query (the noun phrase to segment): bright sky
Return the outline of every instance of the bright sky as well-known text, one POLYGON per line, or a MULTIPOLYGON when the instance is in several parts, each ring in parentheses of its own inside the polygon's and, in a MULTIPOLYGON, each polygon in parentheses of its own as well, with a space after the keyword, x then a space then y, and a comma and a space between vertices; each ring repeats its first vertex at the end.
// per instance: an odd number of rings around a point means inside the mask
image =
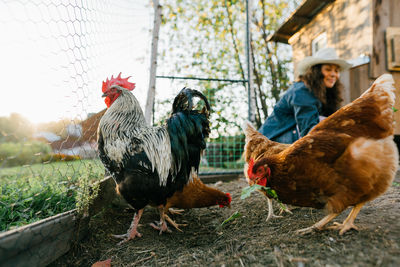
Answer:
POLYGON ((123 77, 131 75, 131 81, 136 83, 135 94, 143 106, 147 95, 151 41, 150 31, 153 25, 152 8, 146 0, 110 0, 77 2, 46 0, 35 0, 33 1, 0 1, 0 64, 2 100, 0 107, 0 116, 6 116, 14 112, 21 114, 33 123, 55 121, 64 118, 74 118, 85 119, 88 113, 101 111, 105 106, 101 94, 101 82, 112 74, 116 75, 121 71, 123 77))

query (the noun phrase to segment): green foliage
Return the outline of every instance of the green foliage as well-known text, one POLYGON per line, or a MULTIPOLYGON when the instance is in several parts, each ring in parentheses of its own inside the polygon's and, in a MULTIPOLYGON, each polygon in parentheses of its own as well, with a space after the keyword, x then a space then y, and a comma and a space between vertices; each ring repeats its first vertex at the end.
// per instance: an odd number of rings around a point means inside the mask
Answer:
POLYGON ((286 206, 282 204, 282 203, 279 199, 277 194, 276 191, 268 187, 266 187, 256 184, 254 184, 254 185, 243 188, 241 194, 241 199, 245 199, 249 197, 251 194, 253 192, 257 190, 263 191, 266 192, 268 197, 271 198, 275 199, 280 205, 283 210, 287 210, 286 206))
POLYGON ((17 226, 31 223, 36 221, 74 208, 74 195, 73 186, 60 181, 52 181, 50 177, 45 177, 38 176, 21 179, 9 180, 9 183, 2 183, 0 189, 0 200, 2 204, 0 207, 0 232, 17 226))
POLYGON ((244 187, 241 193, 241 199, 245 199, 249 197, 253 191, 259 190, 267 192, 268 196, 277 200, 278 200, 278 196, 275 190, 271 189, 272 188, 262 186, 257 184, 253 184, 255 185, 244 187))
POLYGON ((235 212, 228 218, 222 222, 220 226, 221 226, 221 227, 225 225, 229 222, 241 216, 240 212, 237 211, 235 212))
POLYGON ((79 184, 83 183, 78 181, 83 177, 87 184, 104 178, 104 168, 99 160, 79 160, 71 162, 60 162, 45 164, 38 164, 29 166, 5 168, 1 169, 0 176, 0 231, 4 231, 19 226, 31 223, 75 208, 76 198, 79 191, 79 184))
POLYGON ((42 162, 42 158, 50 153, 51 149, 50 145, 37 141, 28 141, 24 142, 20 142, 16 143, 14 142, 10 142, 0 143, 0 166, 5 167, 15 166, 29 164, 33 164, 37 163, 42 162))
MULTIPOLYGON (((246 19, 245 10, 245 1, 213 0, 185 1, 165 0, 163 6, 163 21, 161 32, 168 36, 160 36, 161 59, 159 63, 160 69, 165 69, 177 76, 192 76, 243 80, 247 78, 245 32, 246 19)), ((292 7, 295 1, 291 0, 272 1, 260 0, 253 3, 250 28, 252 35, 251 45, 253 53, 254 81, 254 88, 257 99, 255 108, 257 124, 260 125, 268 114, 268 110, 279 98, 280 93, 288 87, 290 66, 290 52, 287 47, 281 46, 271 42, 267 42, 267 37, 276 30, 284 15, 287 15, 288 6, 292 7)), ((247 117, 247 91, 245 83, 236 84, 199 81, 195 87, 201 88, 213 105, 213 111, 216 115, 212 120, 214 124, 212 128, 220 134, 232 129, 229 125, 247 117), (245 112, 232 112, 232 106, 236 107, 245 106, 245 112), (234 102, 238 95, 240 102, 234 102)))
POLYGON ((26 119, 20 115, 16 113, 12 113, 9 117, 0 117, 0 142, 19 142, 27 139, 31 137, 33 131, 31 123, 26 119))
POLYGON ((79 214, 87 215, 89 211, 89 206, 96 197, 97 197, 99 189, 99 183, 94 182, 98 178, 93 171, 93 167, 90 163, 88 166, 88 171, 82 175, 78 177, 78 187, 76 199, 76 207, 79 214))

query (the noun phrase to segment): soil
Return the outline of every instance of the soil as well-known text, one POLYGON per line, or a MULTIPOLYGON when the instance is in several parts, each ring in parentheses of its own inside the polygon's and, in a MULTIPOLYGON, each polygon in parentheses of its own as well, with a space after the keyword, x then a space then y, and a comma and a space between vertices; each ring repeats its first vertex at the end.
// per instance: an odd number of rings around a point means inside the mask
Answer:
MULTIPOLYGON (((121 208, 109 208, 90 220, 90 235, 50 266, 90 266, 95 262, 111 259, 111 266, 400 266, 400 178, 398 174, 394 183, 386 193, 363 207, 355 222, 360 231, 351 230, 340 236, 337 230, 325 230, 301 236, 296 234, 296 230, 310 226, 325 216, 324 211, 308 208, 290 207, 293 214, 284 213, 282 218, 275 218, 265 222, 268 211, 266 197, 255 191, 248 199, 240 200, 241 189, 248 185, 244 178, 231 182, 215 184, 219 189, 232 194, 232 209, 215 207, 188 210, 182 215, 173 215, 174 220, 179 223, 188 223, 181 233, 172 228, 172 233, 160 234, 147 224, 159 219, 157 210, 149 207, 144 210, 139 231, 144 235, 118 247, 118 241, 109 235, 126 233, 134 214, 121 208), (221 223, 237 211, 242 215, 222 226, 221 223)), ((348 214, 349 208, 334 220, 342 222, 348 214)), ((274 202, 275 213, 279 213, 279 206, 274 202)))

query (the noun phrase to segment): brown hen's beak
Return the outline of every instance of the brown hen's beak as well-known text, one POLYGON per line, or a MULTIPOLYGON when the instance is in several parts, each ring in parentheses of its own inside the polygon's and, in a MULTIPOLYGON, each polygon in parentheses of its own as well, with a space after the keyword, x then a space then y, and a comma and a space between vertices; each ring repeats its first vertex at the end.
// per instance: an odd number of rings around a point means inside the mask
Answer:
POLYGON ((251 186, 255 184, 255 181, 251 179, 249 179, 248 182, 250 186, 251 186))

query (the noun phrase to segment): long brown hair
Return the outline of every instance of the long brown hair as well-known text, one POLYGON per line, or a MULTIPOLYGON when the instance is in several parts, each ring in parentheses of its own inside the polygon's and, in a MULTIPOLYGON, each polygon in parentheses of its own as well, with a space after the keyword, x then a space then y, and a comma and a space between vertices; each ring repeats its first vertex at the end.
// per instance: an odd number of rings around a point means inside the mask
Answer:
POLYGON ((340 108, 340 105, 343 100, 341 96, 343 89, 343 85, 338 78, 335 84, 332 88, 328 88, 325 86, 323 81, 324 77, 321 70, 322 64, 317 64, 308 69, 306 73, 298 78, 305 83, 305 84, 314 95, 319 99, 322 104, 322 111, 321 115, 326 116, 330 115, 340 108))

